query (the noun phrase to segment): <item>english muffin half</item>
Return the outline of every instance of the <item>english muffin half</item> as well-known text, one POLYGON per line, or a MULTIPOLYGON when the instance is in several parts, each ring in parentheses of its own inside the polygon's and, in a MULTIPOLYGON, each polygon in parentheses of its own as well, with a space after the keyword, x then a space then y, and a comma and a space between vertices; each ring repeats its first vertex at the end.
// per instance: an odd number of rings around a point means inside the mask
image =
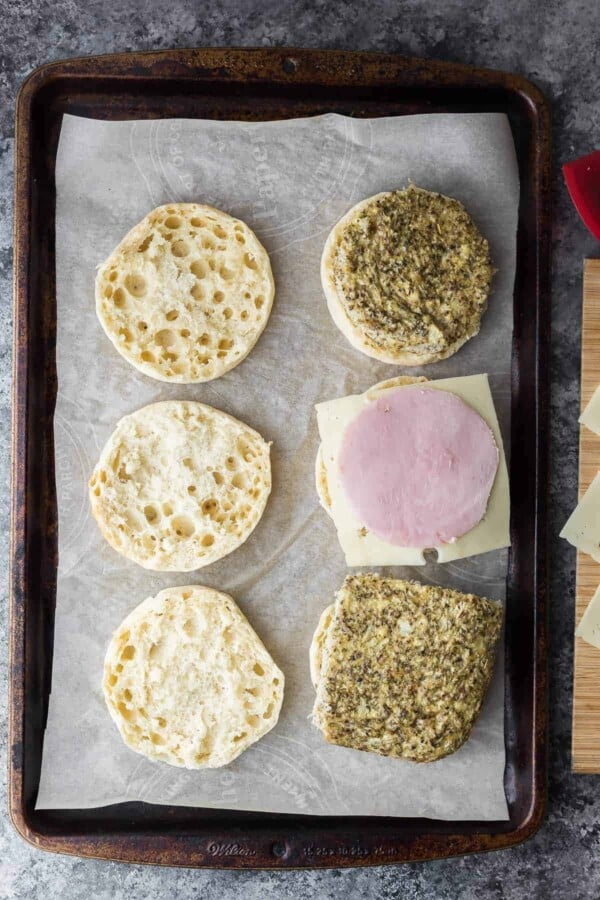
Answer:
POLYGON ((233 551, 246 540, 262 516, 271 488, 270 447, 257 432, 225 413, 203 404, 190 401, 164 401, 147 406, 121 419, 104 448, 90 480, 89 493, 93 514, 106 540, 118 552, 149 570, 190 571, 208 565, 233 551))
POLYGON ((278 719, 284 694, 284 677, 257 635, 230 596, 207 587, 194 585, 167 589, 144 601, 127 616, 113 635, 106 653, 102 686, 109 711, 126 745, 147 758, 190 769, 221 767, 228 764, 274 727, 278 719))
POLYGON ((122 356, 144 374, 162 381, 182 383, 203 382, 217 378, 238 365, 253 348, 268 321, 274 297, 274 283, 268 254, 251 229, 242 221, 211 207, 193 203, 175 203, 155 209, 128 233, 99 269, 96 279, 96 310, 104 331, 122 356))
POLYGON ((493 273, 488 243, 460 201, 410 185, 407 189, 381 193, 358 203, 336 225, 326 241, 321 264, 322 285, 333 321, 354 347, 369 356, 396 365, 422 365, 448 358, 479 331, 481 318, 486 308, 493 273))
POLYGON ((322 612, 310 650, 310 671, 316 694, 312 720, 330 744, 421 762, 435 761, 455 752, 468 739, 481 708, 491 677, 503 620, 503 609, 501 603, 451 589, 365 573, 347 577, 333 604, 322 612))

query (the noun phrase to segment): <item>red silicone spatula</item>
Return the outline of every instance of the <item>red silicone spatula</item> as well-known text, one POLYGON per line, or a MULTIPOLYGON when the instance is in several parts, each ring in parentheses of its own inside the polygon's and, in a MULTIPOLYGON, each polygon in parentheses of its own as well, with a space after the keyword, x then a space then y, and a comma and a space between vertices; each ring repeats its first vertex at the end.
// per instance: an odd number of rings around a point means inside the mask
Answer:
POLYGON ((564 178, 572 200, 582 220, 588 229, 596 238, 600 241, 600 150, 563 165, 564 178))

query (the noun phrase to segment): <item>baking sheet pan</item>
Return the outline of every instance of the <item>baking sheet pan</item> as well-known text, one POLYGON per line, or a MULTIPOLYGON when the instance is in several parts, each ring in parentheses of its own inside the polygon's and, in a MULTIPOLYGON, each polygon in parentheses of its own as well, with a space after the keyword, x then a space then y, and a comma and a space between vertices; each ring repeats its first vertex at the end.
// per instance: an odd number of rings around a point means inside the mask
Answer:
POLYGON ((536 89, 517 77, 472 70, 464 67, 374 55, 303 51, 217 51, 211 50, 109 57, 55 64, 37 71, 21 93, 18 110, 15 275, 15 389, 11 727, 11 811, 16 825, 25 836, 48 849, 138 861, 236 867, 364 864, 442 856, 509 845, 533 833, 542 817, 545 776, 545 513, 547 384, 546 380, 547 327, 549 126, 546 105, 536 89), (513 461, 512 466, 513 546, 509 564, 506 657, 506 788, 510 821, 446 823, 434 820, 300 817, 123 804, 98 810, 34 811, 41 744, 49 688, 56 565, 56 522, 52 422, 56 386, 54 362, 55 312, 53 267, 54 161, 62 112, 106 118, 180 117, 270 119, 335 112, 364 116, 463 111, 506 111, 510 120, 519 160, 521 190, 512 374, 513 461))

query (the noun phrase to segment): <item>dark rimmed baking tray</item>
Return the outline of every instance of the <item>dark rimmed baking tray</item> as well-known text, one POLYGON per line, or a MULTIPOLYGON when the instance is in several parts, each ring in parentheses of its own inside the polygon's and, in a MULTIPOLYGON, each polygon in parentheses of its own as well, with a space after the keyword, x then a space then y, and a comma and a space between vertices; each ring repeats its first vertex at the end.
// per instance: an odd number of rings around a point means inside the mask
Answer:
POLYGON ((36 70, 23 85, 17 102, 14 258, 14 357, 9 788, 11 818, 24 839, 45 850, 133 862, 227 868, 349 866, 432 859, 511 846, 533 835, 543 819, 547 773, 546 736, 547 489, 550 218, 550 127, 548 106, 538 89, 519 76, 447 63, 368 53, 286 49, 204 49, 114 55, 53 63, 36 70), (436 112, 505 112, 509 116, 517 152, 521 182, 514 312, 511 461, 512 543, 509 566, 506 631, 505 780, 510 820, 496 822, 280 815, 128 803, 98 809, 42 811, 34 810, 51 678, 57 554, 57 515, 54 485, 53 414, 56 391, 55 350, 56 311, 54 269, 54 165, 62 113, 112 119, 171 117, 205 117, 258 120, 320 114, 333 111, 355 117, 436 112))

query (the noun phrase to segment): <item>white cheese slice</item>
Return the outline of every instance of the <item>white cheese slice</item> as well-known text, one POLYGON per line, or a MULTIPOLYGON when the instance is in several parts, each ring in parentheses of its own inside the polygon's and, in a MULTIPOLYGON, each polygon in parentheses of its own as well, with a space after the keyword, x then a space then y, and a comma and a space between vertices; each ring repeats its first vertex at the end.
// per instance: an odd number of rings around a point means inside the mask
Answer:
POLYGON ((598 587, 586 609, 576 630, 576 636, 580 637, 590 644, 600 649, 600 587, 598 587))
POLYGON ((589 402, 581 415, 579 419, 579 423, 584 424, 588 429, 600 436, 600 386, 598 386, 589 402))
POLYGON ((588 554, 600 563, 600 472, 598 472, 574 511, 571 515, 559 535, 580 550, 588 554))
POLYGON ((488 381, 487 374, 427 381, 427 386, 455 394, 482 416, 492 431, 499 450, 499 464, 485 516, 473 529, 454 541, 435 548, 402 547, 389 543, 368 530, 350 507, 341 484, 337 462, 345 430, 358 413, 373 399, 390 390, 401 389, 409 385, 395 383, 394 379, 383 382, 364 393, 318 404, 316 407, 321 444, 320 451, 325 469, 330 503, 329 511, 335 523, 339 540, 348 566, 424 565, 426 561, 424 551, 428 549, 436 549, 438 562, 446 562, 510 546, 510 507, 508 475, 500 429, 488 381))

